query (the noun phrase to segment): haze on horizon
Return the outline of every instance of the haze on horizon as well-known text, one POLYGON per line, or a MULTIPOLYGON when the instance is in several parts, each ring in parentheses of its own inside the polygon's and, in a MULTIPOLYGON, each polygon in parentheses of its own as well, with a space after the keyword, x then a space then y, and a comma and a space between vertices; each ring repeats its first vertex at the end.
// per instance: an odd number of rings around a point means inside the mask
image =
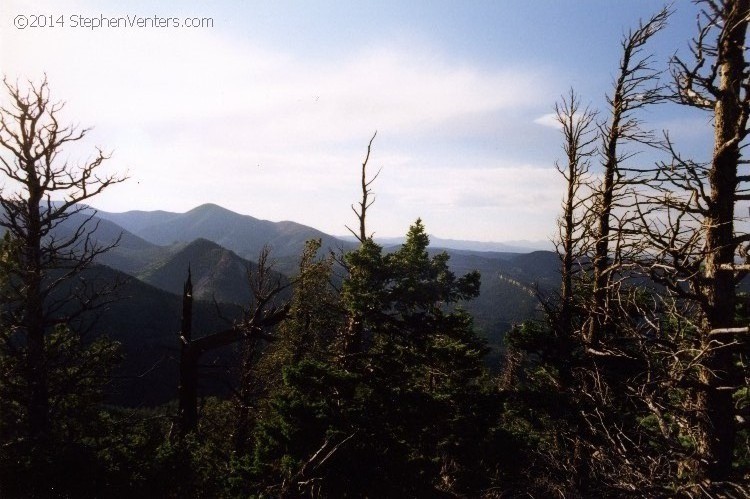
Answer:
MULTIPOLYGON (((561 158, 560 137, 549 117, 554 103, 573 86, 590 105, 602 109, 619 61, 621 34, 662 7, 653 1, 602 2, 598 0, 477 2, 257 2, 139 1, 127 3, 83 0, 37 2, 33 8, 13 0, 0 13, 0 67, 7 78, 38 81, 46 72, 55 100, 66 100, 65 119, 93 129, 84 144, 68 151, 71 159, 84 158, 96 145, 115 153, 106 168, 130 174, 130 179, 91 201, 104 211, 157 210, 184 212, 203 203, 214 203, 236 212, 274 221, 291 220, 340 236, 354 220, 349 206, 359 199, 359 170, 370 137, 376 131, 369 171, 383 170, 373 187, 377 199, 367 218, 371 230, 381 237, 401 236, 418 216, 423 219, 429 233, 445 238, 481 241, 546 240, 552 236, 563 192, 554 161, 561 158), (211 18, 213 28, 87 28, 71 26, 71 16, 211 18), (63 16, 65 27, 15 29, 12 23, 18 14, 63 16)), ((701 116, 663 106, 645 118, 654 130, 668 129, 686 152, 700 158, 710 153, 710 124, 701 116)), ((684 51, 695 27, 695 6, 680 1, 667 29, 654 39, 655 65, 663 68, 673 52, 684 51)), ((636 161, 654 161, 654 157, 643 153, 636 161)))

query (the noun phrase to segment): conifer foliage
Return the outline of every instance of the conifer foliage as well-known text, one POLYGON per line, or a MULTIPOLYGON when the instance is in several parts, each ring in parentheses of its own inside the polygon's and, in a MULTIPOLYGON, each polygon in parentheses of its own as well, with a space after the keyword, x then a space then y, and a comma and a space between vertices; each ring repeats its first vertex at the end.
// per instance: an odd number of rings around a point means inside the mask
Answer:
POLYGON ((407 494, 421 496, 435 494, 439 490, 470 489, 477 487, 477 452, 492 451, 482 436, 493 426, 492 413, 484 410, 497 395, 490 387, 481 360, 487 349, 473 331, 471 317, 456 307, 457 302, 477 296, 480 276, 474 272, 458 278, 448 269, 446 253, 430 256, 427 251, 429 240, 419 220, 410 229, 403 247, 389 254, 370 239, 343 258, 350 271, 342 286, 342 309, 360 322, 363 337, 359 351, 336 352, 342 344, 333 344, 327 355, 285 367, 283 389, 271 402, 272 409, 259 434, 257 462, 270 465, 269 476, 276 476, 278 490, 285 494, 320 493, 326 496, 338 496, 353 490, 365 490, 377 495, 407 494))

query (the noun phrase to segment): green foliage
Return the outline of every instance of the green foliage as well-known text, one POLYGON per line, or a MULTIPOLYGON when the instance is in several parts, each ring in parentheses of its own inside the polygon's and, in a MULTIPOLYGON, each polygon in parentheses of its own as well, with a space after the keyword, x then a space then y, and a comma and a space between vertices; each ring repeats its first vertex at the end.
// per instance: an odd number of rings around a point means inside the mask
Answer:
POLYGON ((527 461, 519 453, 528 442, 519 417, 503 416, 508 400, 482 366, 488 347, 475 333, 472 317, 457 305, 478 295, 481 279, 476 271, 460 277, 449 271, 447 254, 429 255, 427 234, 419 220, 410 230, 404 246, 388 255, 370 239, 341 260, 349 273, 338 291, 331 283, 336 261, 318 257, 320 242, 310 242, 300 262, 288 318, 274 331, 278 339, 263 351, 256 369, 262 384, 251 405, 258 409, 250 420, 252 440, 244 450, 233 445, 237 423, 234 401, 203 400, 199 430, 181 439, 170 438, 174 406, 151 410, 127 410, 102 405, 109 370, 120 358, 115 344, 102 340, 85 344, 67 328, 60 327, 47 336, 56 447, 48 454, 31 451, 23 439, 24 397, 22 356, 3 357, 0 390, 17 395, 0 398, 4 417, 0 428, 9 443, 0 457, 0 490, 5 496, 50 495, 52 488, 64 497, 275 497, 367 495, 377 497, 411 496, 418 497, 453 494, 474 496, 497 487, 508 488, 527 461), (345 352, 342 339, 353 323, 358 325, 362 341, 357 351, 345 352), (37 455, 33 461, 20 456, 37 455))
POLYGON ((511 460, 503 460, 516 445, 514 438, 498 426, 497 411, 501 397, 487 376, 481 362, 488 349, 474 333, 471 316, 455 307, 457 302, 477 296, 481 280, 476 272, 457 278, 448 268, 448 257, 445 253, 430 257, 427 252, 428 237, 420 220, 410 230, 403 246, 389 255, 370 239, 343 258, 349 274, 342 285, 341 308, 349 319, 333 321, 344 326, 343 334, 361 333, 358 350, 348 351, 338 342, 330 344, 329 354, 285 366, 283 388, 275 394, 256 434, 255 472, 274 495, 322 494, 333 497, 347 494, 427 496, 443 491, 476 493, 501 479, 504 469, 512 469, 511 460))
POLYGON ((298 273, 292 288, 292 296, 288 316, 277 329, 276 334, 277 340, 267 346, 262 356, 259 360, 257 370, 267 388, 280 387, 282 367, 298 363, 305 359, 324 359, 335 340, 337 332, 342 326, 342 315, 340 309, 339 292, 331 285, 334 261, 332 257, 318 258, 321 244, 321 240, 312 240, 307 243, 299 263, 298 273))
POLYGON ((103 337, 84 345, 80 336, 64 326, 59 326, 46 336, 46 364, 49 371, 50 407, 52 426, 52 445, 46 448, 38 448, 27 440, 27 401, 29 391, 24 373, 24 346, 14 338, 7 337, 0 352, 0 417, 0 441, 5 442, 0 449, 0 491, 9 496, 44 495, 53 490, 67 491, 67 495, 88 494, 95 485, 94 477, 98 468, 96 453, 99 438, 106 433, 99 409, 110 379, 109 374, 120 360, 118 344, 103 337))

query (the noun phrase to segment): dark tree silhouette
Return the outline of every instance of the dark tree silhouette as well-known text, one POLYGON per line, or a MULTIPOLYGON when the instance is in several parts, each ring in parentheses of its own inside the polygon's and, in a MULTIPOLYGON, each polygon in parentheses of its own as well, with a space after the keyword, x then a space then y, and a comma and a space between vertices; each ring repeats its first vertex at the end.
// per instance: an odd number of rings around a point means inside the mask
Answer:
MULTIPOLYGON (((266 246, 260 254, 257 272, 249 272, 249 279, 253 296, 252 302, 245 311, 241 320, 224 330, 196 338, 192 335, 192 284, 190 272, 184 286, 180 339, 181 348, 178 393, 178 426, 176 436, 181 437, 195 430, 198 424, 198 391, 199 363, 202 355, 213 350, 242 341, 250 342, 260 339, 267 341, 275 341, 275 336, 268 331, 286 318, 289 308, 289 303, 277 304, 275 299, 288 287, 280 281, 280 277, 272 273, 268 258, 269 250, 266 246)), ((251 361, 246 354, 240 374, 240 398, 246 389, 247 363, 251 361)), ((246 401, 240 400, 240 409, 238 417, 241 421, 247 423, 247 412, 246 401)))
POLYGON ((574 277, 584 260, 591 236, 591 232, 585 212, 592 198, 591 193, 585 192, 591 158, 596 152, 594 144, 597 138, 594 128, 596 113, 589 108, 581 108, 580 99, 572 89, 555 107, 556 120, 560 124, 563 137, 563 148, 566 158, 566 164, 556 163, 556 167, 566 181, 566 192, 563 202, 563 212, 558 222, 558 238, 555 242, 562 265, 561 272, 562 276, 561 299, 559 315, 562 332, 568 341, 573 333, 574 277))
POLYGON ((14 242, 13 261, 5 298, 5 322, 21 338, 26 350, 26 364, 25 375, 29 388, 27 404, 28 432, 31 440, 43 444, 50 439, 50 391, 45 350, 45 338, 55 325, 67 324, 94 305, 103 290, 93 290, 82 280, 75 281, 97 256, 110 249, 116 244, 100 245, 93 238, 97 225, 91 221, 95 215, 82 204, 111 186, 123 181, 126 177, 102 172, 100 167, 110 157, 99 148, 93 157, 81 163, 72 163, 61 155, 65 147, 84 138, 90 130, 60 123, 59 117, 64 104, 50 100, 48 83, 46 77, 38 84, 30 83, 24 87, 4 79, 4 86, 7 93, 7 104, 0 109, 0 170, 4 178, 4 186, 0 194, 0 224, 14 242))

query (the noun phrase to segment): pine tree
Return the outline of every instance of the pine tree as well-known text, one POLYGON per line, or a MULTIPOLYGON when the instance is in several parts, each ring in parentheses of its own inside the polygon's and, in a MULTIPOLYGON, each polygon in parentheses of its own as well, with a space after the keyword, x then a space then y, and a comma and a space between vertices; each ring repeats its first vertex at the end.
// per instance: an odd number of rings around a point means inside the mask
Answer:
POLYGON ((455 305, 479 294, 479 274, 474 272, 458 278, 448 269, 448 254, 428 255, 429 239, 420 220, 410 228, 404 246, 387 255, 370 238, 344 258, 350 272, 343 285, 342 310, 359 321, 362 340, 356 352, 336 343, 346 361, 339 356, 326 360, 305 360, 284 368, 284 390, 273 399, 270 413, 260 426, 256 459, 258 470, 277 475, 277 491, 292 495, 315 491, 334 497, 344 493, 380 495, 405 494, 424 496, 443 490, 474 490, 490 481, 487 468, 477 468, 476 459, 493 454, 492 445, 485 445, 496 415, 496 393, 487 386, 482 359, 488 349, 473 331, 471 318, 455 305))

